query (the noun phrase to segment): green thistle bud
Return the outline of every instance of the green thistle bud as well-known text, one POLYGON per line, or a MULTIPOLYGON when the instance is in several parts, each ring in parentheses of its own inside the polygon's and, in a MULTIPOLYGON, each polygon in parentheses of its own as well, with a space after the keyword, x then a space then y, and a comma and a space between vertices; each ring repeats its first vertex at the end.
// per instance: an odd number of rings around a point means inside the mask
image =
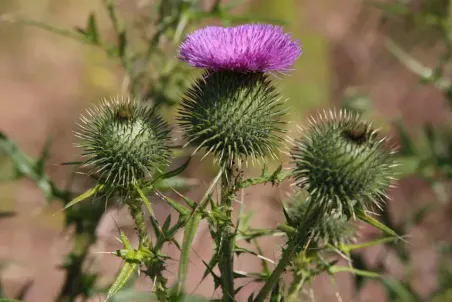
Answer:
MULTIPOLYGON (((317 245, 330 243, 336 246, 353 241, 357 228, 357 224, 350 220, 344 215, 335 209, 330 212, 325 213, 321 219, 305 222, 309 225, 308 234, 311 242, 317 245)), ((308 216, 307 214, 309 202, 306 198, 301 198, 298 196, 291 200, 287 212, 289 216, 291 226, 297 229, 305 223, 304 219, 309 219, 313 216, 308 216)))
POLYGON ((284 123, 281 118, 285 113, 281 106, 280 98, 265 73, 241 73, 229 71, 219 71, 217 72, 207 72, 194 83, 193 87, 189 89, 183 101, 179 119, 189 145, 196 147, 195 153, 201 148, 206 148, 206 155, 212 152, 220 163, 230 162, 236 159, 239 163, 249 158, 254 160, 266 155, 274 156, 274 151, 277 150, 282 139, 279 134, 286 132, 281 128, 284 123))
POLYGON ((293 173, 298 185, 310 194, 309 198, 316 201, 317 205, 327 212, 335 209, 349 217, 353 216, 357 209, 366 210, 375 205, 379 206, 386 196, 385 191, 390 185, 392 180, 393 156, 393 151, 388 152, 385 148, 385 139, 378 138, 378 132, 372 129, 370 125, 360 120, 358 116, 345 111, 337 113, 331 111, 320 114, 317 120, 313 118, 309 120, 310 125, 307 129, 303 129, 303 135, 301 139, 295 141, 295 145, 292 151, 294 166, 293 173))
POLYGON ((126 98, 114 98, 110 100, 105 100, 99 105, 95 105, 87 111, 87 116, 82 116, 76 136, 83 141, 76 146, 83 148, 83 156, 87 157, 83 165, 91 168, 90 174, 95 175, 101 183, 111 190, 126 188, 136 181, 148 177, 152 177, 153 173, 160 172, 162 168, 168 165, 170 153, 167 144, 170 132, 166 123, 156 112, 156 108, 146 106, 126 98))

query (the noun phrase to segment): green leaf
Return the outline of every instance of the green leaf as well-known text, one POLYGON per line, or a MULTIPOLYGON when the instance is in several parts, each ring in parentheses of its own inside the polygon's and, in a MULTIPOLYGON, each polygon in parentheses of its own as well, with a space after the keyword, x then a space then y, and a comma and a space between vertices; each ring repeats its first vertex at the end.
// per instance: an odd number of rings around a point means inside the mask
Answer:
POLYGON ((139 184, 134 183, 133 185, 140 197, 143 201, 149 212, 152 217, 155 217, 155 214, 153 209, 151 203, 145 195, 141 189, 138 185, 139 184))
POLYGON ((413 141, 408 133, 408 132, 406 128, 401 120, 397 120, 395 123, 395 127, 397 128, 400 138, 402 149, 400 153, 401 155, 408 156, 412 156, 416 154, 416 148, 414 145, 413 141))
POLYGON ((151 225, 158 240, 160 240, 160 238, 165 238, 165 235, 161 229, 155 217, 151 216, 151 225))
POLYGON ((126 32, 124 31, 122 31, 118 36, 118 56, 121 58, 125 57, 126 52, 127 40, 126 32))
POLYGON ((191 157, 189 157, 181 166, 173 170, 163 174, 157 177, 157 179, 165 179, 173 177, 178 175, 182 173, 188 166, 191 160, 191 157))
POLYGON ((63 209, 64 210, 76 204, 81 201, 82 201, 99 192, 104 188, 104 185, 98 184, 96 186, 88 190, 84 193, 80 195, 67 204, 63 209))
POLYGON ((40 157, 38 161, 36 163, 36 168, 37 173, 41 175, 45 173, 45 164, 49 157, 49 154, 51 146, 53 142, 53 138, 49 138, 46 142, 40 157))
POLYGON ((171 222, 171 214, 169 214, 166 219, 164 223, 163 224, 162 229, 163 233, 167 233, 168 230, 170 226, 171 222))
POLYGON ((177 288, 177 293, 178 295, 182 294, 185 281, 187 276, 190 252, 192 247, 193 240, 197 230, 199 223, 201 219, 201 214, 194 214, 188 222, 185 227, 184 233, 184 237, 180 256, 179 265, 178 277, 177 288))
POLYGON ((123 244, 124 248, 128 250, 133 250, 132 246, 130 242, 125 233, 121 230, 120 231, 120 239, 123 244))
POLYGON ((356 244, 350 244, 342 245, 340 246, 340 250, 345 251, 343 252, 348 253, 351 251, 358 249, 365 248, 393 241, 398 239, 398 237, 384 237, 386 238, 382 238, 367 242, 360 243, 356 244))
POLYGON ((402 283, 401 282, 391 278, 386 278, 382 279, 383 284, 389 289, 387 290, 391 292, 399 299, 396 301, 401 302, 406 302, 419 301, 419 300, 413 292, 402 283))
POLYGON ((375 227, 380 230, 385 234, 389 236, 397 237, 397 238, 401 239, 401 238, 398 234, 388 227, 379 221, 368 215, 362 210, 359 210, 356 212, 356 216, 363 221, 375 227))
POLYGON ((93 14, 92 12, 89 16, 87 27, 85 31, 85 35, 86 34, 88 39, 89 39, 95 44, 99 44, 99 34, 97 25, 94 12, 93 14))
POLYGON ((328 268, 329 273, 333 274, 341 272, 349 272, 354 274, 357 275, 370 278, 379 278, 383 277, 379 274, 374 272, 364 270, 356 269, 352 267, 346 266, 332 266, 328 268))
POLYGON ((186 190, 198 184, 198 181, 194 179, 190 179, 178 176, 175 176, 170 178, 164 179, 160 179, 153 184, 154 188, 157 190, 161 191, 180 190, 186 190))
POLYGON ((182 216, 187 216, 192 213, 191 212, 191 211, 180 204, 176 201, 166 196, 164 196, 165 199, 171 207, 172 207, 182 216))
POLYGON ((0 302, 24 302, 21 300, 10 299, 4 298, 0 298, 0 302))
POLYGON ((134 271, 136 271, 138 263, 133 262, 125 261, 123 266, 118 276, 110 288, 107 294, 106 300, 107 300, 117 293, 127 282, 131 276, 134 271))

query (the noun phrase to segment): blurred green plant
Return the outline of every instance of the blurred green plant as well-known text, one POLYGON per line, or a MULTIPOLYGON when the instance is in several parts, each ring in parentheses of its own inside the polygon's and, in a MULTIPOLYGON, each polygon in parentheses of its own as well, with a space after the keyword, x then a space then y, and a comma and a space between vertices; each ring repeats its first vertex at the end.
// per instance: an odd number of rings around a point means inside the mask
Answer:
MULTIPOLYGON (((452 1, 446 0, 423 1, 418 5, 412 5, 414 1, 394 1, 390 3, 375 1, 369 1, 384 12, 384 19, 392 21, 396 24, 403 24, 405 36, 413 36, 418 44, 434 41, 442 44, 442 53, 438 58, 435 66, 427 66, 411 55, 409 50, 403 49, 411 46, 406 37, 400 35, 396 32, 390 34, 386 41, 385 47, 404 67, 418 77, 421 84, 435 86, 442 94, 452 107, 452 84, 448 71, 452 57, 452 1)), ((400 148, 397 161, 401 164, 398 169, 398 178, 403 178, 414 176, 424 180, 430 184, 437 200, 419 208, 414 211, 400 223, 395 223, 391 217, 388 206, 384 205, 381 214, 381 221, 386 225, 399 234, 406 234, 414 227, 421 224, 429 214, 443 211, 450 203, 451 199, 450 182, 452 178, 452 128, 448 125, 439 126, 430 124, 422 126, 421 133, 411 133, 405 126, 402 118, 398 118, 392 122, 400 141, 400 148)), ((452 269, 450 265, 452 243, 443 242, 434 247, 439 257, 438 288, 426 297, 420 295, 412 286, 413 275, 409 273, 401 280, 386 278, 379 279, 387 290, 390 301, 410 302, 415 301, 449 301, 451 297, 450 289, 452 285, 451 279, 452 269)), ((367 115, 372 110, 370 105, 371 101, 366 96, 355 93, 344 99, 343 107, 351 109, 367 115)), ((386 243, 387 248, 396 253, 407 272, 411 269, 413 259, 409 250, 406 246, 396 241, 386 243)), ((359 254, 352 254, 352 259, 357 268, 368 269, 368 265, 359 254)), ((359 291, 363 284, 361 276, 356 275, 355 282, 359 291)), ((376 264, 379 272, 384 272, 383 261, 376 264)))

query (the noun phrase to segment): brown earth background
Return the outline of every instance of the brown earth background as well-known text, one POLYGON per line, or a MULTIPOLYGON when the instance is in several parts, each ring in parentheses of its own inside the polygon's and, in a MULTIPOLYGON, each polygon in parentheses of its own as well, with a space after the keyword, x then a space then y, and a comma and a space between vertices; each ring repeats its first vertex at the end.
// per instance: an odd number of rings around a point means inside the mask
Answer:
MULTIPOLYGON (((402 46, 428 66, 434 63, 441 46, 434 38, 424 39, 429 33, 410 32, 394 24, 382 22, 383 12, 361 0, 255 0, 245 2, 236 13, 281 18, 290 21, 285 28, 303 43, 304 53, 297 63, 295 72, 277 81, 283 95, 289 98, 291 119, 298 123, 303 122, 307 114, 336 105, 353 89, 369 96, 374 108, 372 118, 390 132, 388 121, 401 116, 412 133, 416 133, 424 122, 445 123, 450 122, 450 115, 442 95, 435 88, 421 85, 416 77, 404 68, 383 46, 388 35, 403 37, 402 46)), ((48 173, 61 187, 71 180, 71 170, 54 164, 77 159, 78 151, 71 146, 75 140, 72 134, 78 117, 90 103, 100 98, 120 93, 122 72, 119 66, 95 48, 31 27, 0 23, 0 129, 30 155, 38 157, 49 135, 55 138, 47 168, 48 173)), ((62 232, 63 218, 61 214, 54 215, 61 207, 59 203, 48 203, 42 193, 30 180, 0 182, 0 210, 13 210, 19 214, 14 217, 0 220, 0 251, 1 279, 7 295, 14 295, 28 280, 33 282, 24 300, 28 302, 52 302, 63 282, 63 273, 57 267, 71 248, 70 232, 62 232)), ((437 287, 436 269, 438 264, 435 247, 440 241, 451 241, 450 220, 451 206, 446 206, 444 211, 430 215, 422 223, 410 229, 410 251, 412 258, 413 287, 425 297, 437 287)), ((0 0, 0 13, 19 12, 28 17, 67 28, 84 25, 90 11, 101 11, 100 0, 0 0)), ((106 212, 97 231, 99 240, 92 248, 91 269, 101 272, 100 283, 107 284, 112 281, 120 266, 120 260, 111 255, 95 253, 118 249, 116 221, 130 237, 134 239, 132 222, 127 211, 123 209, 106 212)), ((324 275, 314 281, 314 301, 389 301, 379 282, 368 280, 359 296, 354 292, 351 275, 343 273, 336 276, 336 286, 324 275)), ((273 227, 283 219, 280 209, 281 200, 290 189, 287 183, 277 188, 262 186, 246 191, 246 209, 256 212, 252 224, 257 227, 273 227)), ((409 178, 401 181, 397 189, 391 191, 390 209, 394 219, 400 221, 417 207, 434 200, 430 187, 419 179, 409 178)), ((206 226, 202 225, 195 239, 191 261, 188 289, 207 296, 216 296, 210 279, 197 286, 204 269, 200 258, 207 259, 211 253, 211 243, 206 226)), ((199 185, 189 195, 195 198, 201 196, 213 174, 206 165, 192 164, 184 175, 199 180, 199 185)), ((278 258, 283 242, 268 239, 264 245, 264 255, 272 259, 278 258)), ((389 253, 385 257, 386 268, 391 275, 400 276, 405 272, 395 257, 389 253)), ((243 256, 237 262, 237 269, 248 271, 257 270, 260 264, 258 260, 243 256)), ((169 211, 168 205, 155 201, 155 210, 161 222, 169 211)), ((370 264, 382 248, 365 249, 364 253, 370 264)), ((74 190, 82 192, 87 185, 81 177, 71 183, 74 190)), ((251 284, 237 297, 238 301, 246 301, 247 296, 256 286, 251 284)), ((120 1, 126 13, 133 13, 135 1, 120 1)), ((142 277, 137 284, 143 290, 150 290, 152 284, 142 277)), ((169 266, 169 279, 174 281, 177 264, 174 260, 169 266)), ((362 237, 373 232, 367 228, 361 228, 362 237)), ((171 248, 167 253, 177 259, 178 254, 171 248)), ((103 30, 108 31, 108 22, 100 21, 103 30)), ((255 173, 257 169, 249 169, 249 174, 255 173)), ((0 165, 0 171, 9 168, 0 165)), ((102 301, 99 297, 91 301, 102 301)))

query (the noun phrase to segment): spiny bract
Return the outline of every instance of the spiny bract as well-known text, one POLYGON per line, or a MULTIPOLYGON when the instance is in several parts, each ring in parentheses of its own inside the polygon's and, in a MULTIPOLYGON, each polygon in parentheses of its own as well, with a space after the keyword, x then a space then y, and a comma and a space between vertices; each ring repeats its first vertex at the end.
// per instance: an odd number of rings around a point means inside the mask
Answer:
POLYGON ((152 175, 168 164, 170 153, 168 146, 169 130, 167 124, 156 112, 155 107, 146 106, 127 98, 115 98, 110 100, 103 100, 100 105, 95 105, 87 111, 87 116, 82 116, 76 136, 83 141, 76 146, 83 148, 83 156, 88 157, 83 165, 91 168, 90 174, 94 174, 98 178, 99 182, 111 188, 122 187, 126 188, 133 182, 152 175))
POLYGON ((318 206, 327 211, 335 209, 349 217, 354 216, 357 209, 367 210, 374 205, 379 206, 386 196, 385 191, 391 184, 394 164, 393 159, 393 151, 387 151, 384 145, 386 138, 379 139, 377 131, 372 129, 370 125, 360 120, 359 116, 345 111, 336 112, 330 111, 319 115, 317 119, 309 119, 310 126, 302 131, 302 137, 296 141, 292 153, 294 166, 293 173, 298 185, 310 194, 309 198, 315 200, 318 206))
POLYGON ((284 123, 280 118, 285 114, 285 110, 281 108, 281 103, 279 97, 267 75, 260 73, 240 73, 228 71, 219 71, 217 72, 207 72, 194 83, 193 87, 189 89, 183 101, 179 119, 189 145, 196 147, 195 152, 203 147, 207 150, 206 154, 212 152, 221 163, 234 160, 245 161, 248 157, 253 160, 269 154, 273 156, 282 140, 280 134, 286 132, 281 128, 284 123))
POLYGON ((308 225, 308 232, 311 242, 315 244, 332 244, 336 246, 345 243, 353 241, 357 228, 357 224, 335 209, 332 210, 323 214, 320 219, 311 219, 311 221, 304 221, 310 219, 311 215, 307 216, 307 212, 309 205, 309 200, 305 198, 300 198, 300 196, 296 196, 289 201, 289 206, 287 212, 289 216, 290 220, 289 224, 294 228, 298 228, 306 222, 308 225))

